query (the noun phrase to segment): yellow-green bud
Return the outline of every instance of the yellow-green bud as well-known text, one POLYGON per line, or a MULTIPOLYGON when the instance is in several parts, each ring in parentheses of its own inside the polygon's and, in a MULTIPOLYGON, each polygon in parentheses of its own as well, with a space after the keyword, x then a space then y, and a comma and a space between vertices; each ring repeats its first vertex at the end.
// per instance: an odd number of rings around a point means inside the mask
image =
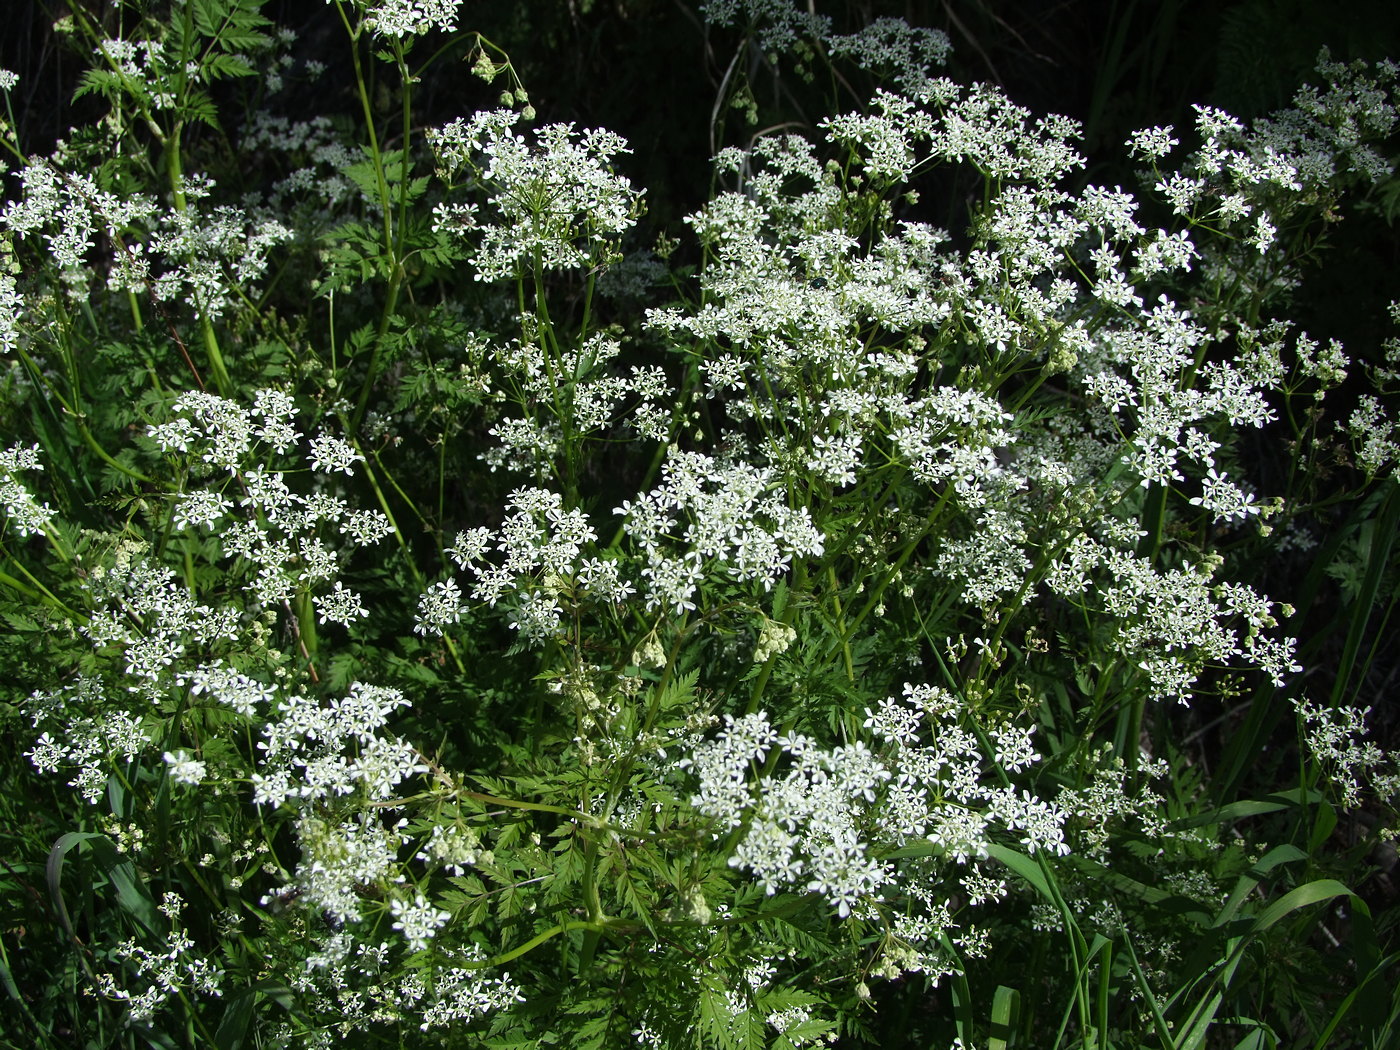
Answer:
POLYGON ((483 50, 472 67, 472 73, 482 79, 489 84, 493 81, 498 72, 497 68, 483 50))

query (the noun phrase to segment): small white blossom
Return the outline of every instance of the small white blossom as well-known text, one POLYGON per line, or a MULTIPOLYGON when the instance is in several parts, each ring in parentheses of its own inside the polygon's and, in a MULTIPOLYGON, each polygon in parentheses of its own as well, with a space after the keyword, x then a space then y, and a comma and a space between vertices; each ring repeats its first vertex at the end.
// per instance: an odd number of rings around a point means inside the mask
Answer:
POLYGON ((447 579, 434 584, 420 597, 414 629, 417 634, 441 636, 446 627, 459 622, 463 610, 461 590, 455 580, 447 579))
POLYGON ((460 0, 374 0, 366 16, 366 23, 378 36, 398 38, 414 34, 424 34, 434 29, 449 32, 455 31, 460 0))
POLYGON ((309 461, 314 471, 325 473, 339 471, 353 476, 353 463, 364 461, 364 457, 355 451, 350 444, 337 437, 322 434, 311 441, 309 461))
POLYGON ((182 749, 173 753, 168 751, 163 753, 163 759, 168 768, 171 779, 180 784, 197 785, 203 782, 207 775, 206 763, 195 759, 186 751, 182 749))
POLYGON ((396 897, 391 903, 391 911, 395 919, 392 928, 401 931, 411 951, 425 950, 429 941, 450 917, 450 913, 435 909, 420 892, 412 903, 396 897))
POLYGON ((332 622, 348 626, 358 618, 367 617, 369 612, 364 608, 360 595, 355 591, 345 588, 342 582, 336 581, 333 590, 329 593, 314 596, 313 601, 318 614, 318 623, 332 622))

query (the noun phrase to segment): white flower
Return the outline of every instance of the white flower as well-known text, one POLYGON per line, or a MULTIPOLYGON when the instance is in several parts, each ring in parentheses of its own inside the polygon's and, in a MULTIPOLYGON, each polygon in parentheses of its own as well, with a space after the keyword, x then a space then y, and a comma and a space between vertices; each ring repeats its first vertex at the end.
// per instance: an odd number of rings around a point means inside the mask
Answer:
POLYGON ((207 776, 206 764, 202 761, 193 759, 189 752, 182 749, 175 752, 164 752, 163 758, 168 767, 171 779, 178 783, 192 785, 199 785, 207 776))
POLYGON ((641 192, 612 170, 613 157, 630 151, 621 137, 603 129, 576 130, 571 124, 552 124, 535 131, 533 144, 511 130, 522 115, 506 110, 480 112, 468 120, 458 120, 427 133, 441 170, 449 175, 466 167, 488 194, 493 214, 483 214, 472 238, 476 248, 473 261, 480 281, 513 277, 518 269, 540 262, 548 269, 577 268, 603 261, 612 254, 615 239, 634 224, 640 210, 641 192))
POLYGON ((1174 129, 1172 125, 1167 125, 1139 130, 1133 133, 1127 142, 1131 154, 1135 159, 1155 160, 1167 155, 1180 141, 1171 135, 1174 129))
POLYGON ((15 279, 8 275, 0 275, 0 354, 5 354, 19 345, 21 316, 25 305, 23 296, 19 293, 15 279))
POLYGON ((424 34, 435 28, 448 32, 455 31, 460 0, 379 0, 372 8, 366 18, 366 23, 378 36, 399 38, 411 34, 424 34))
POLYGON ((441 636, 445 627, 459 622, 462 610, 461 589, 453 579, 447 579, 434 584, 420 597, 414 630, 417 634, 441 636))
POLYGON ((1265 214, 1261 213, 1256 220, 1256 231, 1251 243, 1261 255, 1267 252, 1276 239, 1277 230, 1265 214))
POLYGON ((332 592, 328 594, 314 596, 313 601, 318 614, 318 623, 334 622, 347 626, 357 618, 368 616, 368 612, 363 606, 360 595, 356 592, 345 588, 341 582, 337 581, 332 592))
POLYGON ((364 462, 364 457, 355 451, 351 445, 339 438, 322 434, 313 439, 311 443, 309 460, 314 471, 325 473, 340 471, 348 475, 353 475, 352 465, 356 462, 364 462))
POLYGON ((345 520, 341 523, 340 532, 349 535, 358 543, 366 546, 374 544, 395 531, 387 516, 376 510, 357 510, 349 513, 345 520))
POLYGON ((13 474, 19 470, 42 470, 37 453, 38 445, 27 448, 17 445, 0 454, 0 502, 20 536, 29 536, 43 531, 55 514, 46 502, 41 505, 13 474))
POLYGON ((1202 483, 1202 494, 1189 500, 1192 505, 1200 506, 1214 513, 1214 522, 1242 521, 1251 515, 1258 515, 1262 509, 1252 496, 1227 478, 1224 474, 1211 467, 1202 483))
POLYGON ((232 508, 233 504, 219 493, 209 490, 199 490, 184 494, 174 507, 173 522, 176 528, 182 529, 190 526, 211 527, 232 508))
POLYGON ((433 908, 420 892, 412 903, 398 898, 391 902, 391 911, 395 918, 392 928, 401 931, 408 942, 410 950, 416 951, 425 949, 429 941, 441 926, 450 918, 450 913, 433 908))

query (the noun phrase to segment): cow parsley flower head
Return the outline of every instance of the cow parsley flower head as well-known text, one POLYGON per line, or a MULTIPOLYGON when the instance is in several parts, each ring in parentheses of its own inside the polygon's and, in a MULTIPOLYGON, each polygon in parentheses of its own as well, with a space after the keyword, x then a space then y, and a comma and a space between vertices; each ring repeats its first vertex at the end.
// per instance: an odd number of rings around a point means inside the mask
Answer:
POLYGON ((727 26, 739 24, 754 32, 759 48, 767 55, 786 51, 801 40, 827 38, 831 27, 831 18, 801 10, 790 0, 706 0, 701 9, 706 22, 712 25, 727 26))
POLYGON ((441 636, 446 627, 459 622, 463 610, 461 589, 453 579, 447 579, 433 584, 420 598, 414 629, 416 634, 441 636))
POLYGON ((15 475, 22 470, 43 470, 37 455, 38 449, 37 444, 27 449, 18 445, 0 453, 0 501, 8 518, 20 536, 28 536, 43 532, 55 513, 47 503, 39 503, 15 475))
POLYGON ((625 139, 603 128, 578 131, 570 124, 549 124, 527 138, 511 130, 523 114, 498 109, 458 120, 427 133, 442 176, 448 178, 465 168, 488 193, 491 211, 480 215, 473 237, 478 243, 474 256, 478 279, 488 281, 512 277, 522 268, 538 263, 548 269, 571 269, 609 261, 617 254, 615 240, 634 224, 641 210, 642 192, 633 188, 629 180, 613 171, 614 158, 629 151, 625 139))
POLYGON ((393 929, 401 931, 411 950, 416 951, 425 949, 429 941, 450 917, 449 913, 435 909, 420 892, 412 902, 396 898, 391 903, 391 911, 395 918, 393 929))
POLYGON ((181 749, 173 753, 168 751, 163 753, 163 759, 168 768, 171 779, 177 783, 194 786, 202 783, 207 775, 206 763, 193 758, 188 751, 181 749))
POLYGON ((1135 131, 1126 143, 1133 158, 1153 161, 1165 157, 1181 141, 1172 135, 1174 129, 1172 125, 1152 127, 1135 131))
POLYGON ((364 608, 360 594, 344 587, 342 582, 336 581, 333 590, 328 593, 314 596, 313 600, 318 616, 318 623, 333 622, 348 626, 359 618, 368 616, 368 611, 364 608))
POLYGON ((833 35, 828 37, 827 44, 833 54, 850 56, 863 69, 890 72, 892 81, 904 92, 912 96, 927 88, 933 67, 945 65, 952 47, 948 35, 940 30, 911 26, 901 18, 880 17, 876 19, 859 32, 848 35, 833 35))
POLYGON ((400 38, 411 35, 422 35, 434 29, 450 32, 455 31, 460 0, 378 0, 371 7, 366 17, 366 24, 380 37, 400 38))
POLYGON ((208 490, 196 490, 185 494, 177 501, 173 513, 173 523, 176 528, 199 527, 210 528, 232 509, 233 503, 216 491, 208 490))
POLYGON ((353 475, 353 463, 364 461, 364 457, 354 450, 350 444, 338 437, 322 434, 313 439, 311 443, 309 460, 314 471, 323 473, 342 472, 347 475, 353 475))

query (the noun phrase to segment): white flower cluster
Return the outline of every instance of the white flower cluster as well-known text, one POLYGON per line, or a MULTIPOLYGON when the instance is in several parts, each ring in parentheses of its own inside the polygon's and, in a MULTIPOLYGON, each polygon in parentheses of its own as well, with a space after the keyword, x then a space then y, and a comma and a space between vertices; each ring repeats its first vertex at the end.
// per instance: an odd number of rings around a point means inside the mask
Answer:
MULTIPOLYGON (((1358 398, 1356 406, 1345 421, 1338 424, 1338 428, 1350 438, 1360 467, 1372 478, 1379 476, 1389 467, 1393 477, 1400 478, 1400 426, 1381 398, 1374 395, 1364 395, 1358 398)), ((1371 368, 1372 378, 1378 389, 1392 394, 1400 383, 1400 336, 1391 335, 1383 343, 1384 363, 1371 368)), ((1400 299, 1389 303, 1389 313, 1392 324, 1400 326, 1400 299)))
MULTIPOLYGON (((584 547, 597 541, 597 533, 585 514, 577 508, 565 511, 561 494, 538 488, 519 488, 510 494, 506 508, 512 512, 495 532, 483 527, 459 534, 448 552, 462 571, 470 571, 476 578, 470 596, 493 607, 504 598, 510 607, 510 624, 528 641, 540 643, 559 632, 565 602, 591 600, 609 604, 622 603, 635 589, 621 577, 617 563, 583 555, 584 547), (485 554, 492 549, 505 554, 500 565, 485 562, 485 554)), ((458 621, 462 610, 460 586, 451 579, 434 584, 420 599, 415 631, 439 636, 447 626, 458 621)))
MULTIPOLYGON (((260 759, 251 777, 254 804, 271 808, 291 807, 298 817, 296 827, 303 858, 284 893, 294 892, 310 906, 327 912, 343 923, 360 919, 365 904, 364 887, 386 887, 406 881, 399 851, 411 842, 402 819, 388 826, 380 819, 399 785, 430 770, 416 747, 385 730, 391 716, 410 702, 397 690, 355 682, 340 696, 324 702, 296 693, 284 696, 261 728, 260 759)), ((394 899, 395 928, 403 933, 410 950, 420 950, 448 916, 429 905, 420 893, 414 901, 394 899)), ((418 859, 441 859, 453 864, 471 863, 454 844, 443 845, 435 833, 426 841, 418 859)))
POLYGON ((831 25, 830 17, 801 10, 790 0, 706 0, 700 7, 707 24, 729 26, 739 23, 747 30, 754 32, 758 46, 766 55, 784 52, 800 41, 819 40, 827 36, 831 25))
POLYGON ((278 808, 293 798, 301 805, 355 794, 379 803, 389 799, 401 781, 428 770, 417 750, 405 740, 380 733, 395 710, 411 704, 398 690, 352 682, 345 695, 326 704, 298 694, 282 698, 274 717, 263 726, 259 749, 263 754, 258 773, 253 774, 253 802, 278 808))
POLYGON ((454 212, 452 227, 475 228, 476 245, 472 257, 479 280, 489 281, 529 274, 541 267, 547 270, 581 268, 611 261, 616 252, 614 241, 634 224, 640 212, 642 194, 611 168, 615 157, 629 151, 620 135, 599 129, 576 132, 571 124, 552 124, 537 130, 534 144, 511 130, 522 116, 506 109, 478 113, 429 132, 428 137, 444 179, 465 168, 486 192, 493 217, 463 224, 464 213, 454 212))
POLYGON ((1198 350, 1209 341, 1206 331, 1163 296, 1138 328, 1115 328, 1085 351, 1081 380, 1088 395, 1112 415, 1117 426, 1131 436, 1123 458, 1143 487, 1186 482, 1181 468, 1188 465, 1205 474, 1201 495, 1192 501, 1210 511, 1217 522, 1239 520, 1262 511, 1252 496, 1217 468, 1214 453, 1220 446, 1206 437, 1214 422, 1223 421, 1234 427, 1262 427, 1276 417, 1265 393, 1278 376, 1265 359, 1211 362, 1199 370, 1196 383, 1183 390, 1182 373, 1193 369, 1198 350))
POLYGON ((1030 571, 1031 563, 1024 549, 1029 534, 1016 516, 998 508, 990 507, 981 512, 968 538, 944 540, 936 564, 938 573, 949 578, 963 580, 963 600, 976 606, 991 607, 999 597, 1013 595, 1022 587, 1030 571))
MULTIPOLYGON (((395 972, 389 964, 390 943, 361 940, 347 930, 336 932, 307 959, 307 972, 292 974, 289 983, 296 992, 316 998, 339 1030, 400 1018, 416 1020, 421 1030, 465 1025, 486 1015, 524 1001, 523 993, 507 972, 489 976, 480 949, 444 950, 432 966, 416 966, 395 972)), ((290 1045, 297 1034, 289 1024, 273 1029, 273 1045, 290 1045)), ((330 1046, 329 1032, 323 1031, 325 1042, 306 1041, 307 1046, 330 1046)), ((417 904, 399 905, 412 910, 417 904)))
POLYGON ((394 919, 392 928, 401 932, 411 951, 419 951, 425 949, 440 927, 450 918, 450 914, 433 907, 420 891, 412 902, 396 896, 391 902, 390 909, 394 919))
MULTIPOLYGON (((986 609, 1021 592, 1046 534, 1046 508, 1075 509, 1054 527, 1080 535, 1051 565, 1050 587, 1071 600, 1100 604, 1118 639, 1147 673, 1154 696, 1187 699, 1202 668, 1231 660, 1261 669, 1277 684, 1298 672, 1291 641, 1263 636, 1274 623, 1265 597, 1219 588, 1194 569, 1163 572, 1125 552, 1140 536, 1113 537, 1109 508, 1142 499, 1133 489, 1158 487, 1220 528, 1263 519, 1279 507, 1255 494, 1235 458, 1235 435, 1275 420, 1274 399, 1295 375, 1324 391, 1340 382, 1350 366, 1342 347, 1297 336, 1290 352, 1286 325, 1194 316, 1155 288, 1195 269, 1224 267, 1219 235, 1146 227, 1131 193, 1093 185, 1069 194, 1054 184, 1082 161, 1069 145, 1074 126, 1054 119, 1036 122, 993 90, 933 82, 916 101, 882 92, 867 113, 834 118, 826 124, 828 140, 849 151, 844 165, 822 165, 814 146, 791 135, 761 139, 750 151, 726 150, 716 161, 739 185, 688 219, 707 250, 702 308, 651 310, 647 323, 692 348, 703 378, 692 397, 765 434, 743 457, 817 474, 832 486, 858 485, 888 448, 953 510, 941 531, 933 572, 963 582, 963 600, 986 609), (946 233, 910 222, 850 227, 857 179, 897 183, 934 161, 970 163, 998 183, 963 252, 952 249, 946 233), (1050 421, 1025 425, 981 381, 1030 368, 1057 375, 1088 400, 1050 421), (891 349, 868 350, 873 332, 891 349), (951 377, 945 353, 963 370, 951 377)), ((1246 128, 1215 110, 1197 112, 1204 145, 1179 172, 1154 172, 1160 188, 1196 224, 1211 216, 1196 206, 1207 198, 1236 218, 1273 215, 1276 225, 1343 172, 1342 154, 1395 126, 1387 69, 1372 79, 1355 69, 1307 110, 1310 133, 1296 122, 1246 128)), ((1379 398, 1362 398, 1346 424, 1364 468, 1374 474, 1400 459, 1400 442, 1379 398)), ((671 559, 650 595, 675 594, 683 611, 701 571, 694 559, 671 559)), ((671 509, 643 499, 627 507, 638 540, 677 528, 671 509)), ((1256 224, 1252 258, 1230 256, 1229 272, 1266 285, 1279 275, 1256 251, 1268 229, 1256 224)), ((1169 127, 1134 135, 1136 153, 1155 162, 1177 144, 1169 127)))
POLYGON ((1358 464, 1371 477, 1379 476, 1387 467, 1391 467, 1393 475, 1400 479, 1400 429, 1380 399, 1373 395, 1362 395, 1342 427, 1355 445, 1358 464))
MULTIPOLYGON (((258 605, 281 605, 301 588, 334 582, 330 592, 313 597, 320 621, 347 625, 367 615, 359 595, 339 581, 340 556, 317 533, 322 526, 333 526, 353 545, 374 545, 394 530, 380 511, 352 510, 345 501, 324 491, 301 495, 287 485, 284 472, 245 466, 270 454, 287 454, 302 437, 294 426, 295 408, 291 398, 278 390, 259 390, 250 410, 224 398, 201 392, 184 392, 172 405, 173 419, 149 428, 148 434, 166 454, 191 455, 228 473, 227 492, 243 492, 236 505, 244 513, 222 527, 220 537, 225 556, 243 556, 255 572, 248 588, 258 605)), ((215 530, 235 507, 234 500, 211 487, 179 495, 172 516, 176 526, 215 530)), ((353 474, 353 464, 364 458, 341 437, 323 433, 312 439, 307 461, 313 472, 353 474)))
MULTIPOLYGON (((397 690, 353 682, 344 694, 325 703, 297 693, 282 696, 273 707, 276 691, 216 659, 182 672, 174 668, 199 646, 240 637, 241 617, 195 605, 169 572, 139 559, 128 546, 119 546, 107 565, 93 569, 91 588, 101 606, 84 630, 96 646, 126 644, 125 685, 158 696, 171 687, 186 686, 192 699, 202 696, 261 725, 258 760, 251 776, 253 803, 271 808, 291 805, 303 815, 298 825, 304 857, 295 884, 311 903, 347 920, 358 916, 363 886, 403 878, 397 850, 407 841, 398 830, 379 827, 372 806, 388 801, 402 782, 429 770, 420 753, 407 742, 384 731, 392 714, 409 703, 397 690), (328 825, 325 815, 339 809, 349 815, 328 825), (124 626, 144 625, 144 634, 124 626)), ((31 697, 25 708, 36 728, 48 726, 27 755, 42 773, 68 766, 80 767, 72 785, 93 803, 102 798, 113 763, 128 762, 148 749, 151 739, 140 718, 127 713, 98 679, 80 678, 76 683, 31 697)), ((210 764, 181 748, 162 755, 170 776, 176 782, 197 787, 210 779, 210 764)), ((411 940, 421 940, 422 921, 409 917, 411 940)), ((460 851, 453 849, 449 860, 461 864, 460 851)))
POLYGON ((801 9, 791 0, 708 0, 700 7, 707 24, 719 26, 739 25, 752 36, 759 49, 773 62, 780 54, 816 43, 824 45, 833 56, 849 57, 861 68, 877 74, 894 83, 904 93, 914 95, 928 84, 934 67, 945 65, 952 43, 943 31, 911 26, 902 18, 878 17, 853 34, 834 34, 830 17, 801 9))
POLYGON ((196 786, 203 782, 208 774, 206 762, 195 759, 186 749, 180 749, 174 752, 167 751, 161 756, 167 767, 170 779, 176 783, 191 786, 196 786))
POLYGON ((416 859, 430 865, 441 865, 452 874, 460 876, 470 867, 476 864, 481 852, 479 838, 473 830, 464 826, 435 824, 421 851, 416 855, 416 859))
POLYGON ((993 735, 994 753, 985 755, 976 738, 960 726, 956 707, 948 694, 935 688, 906 685, 903 698, 889 698, 864 721, 880 750, 860 741, 828 750, 800 733, 780 735, 763 712, 727 720, 715 738, 698 743, 678 765, 699 780, 691 805, 725 828, 743 828, 729 864, 751 870, 768 893, 791 888, 823 895, 842 918, 896 879, 895 863, 877 858, 919 838, 931 844, 935 853, 960 866, 986 856, 997 827, 1019 835, 1019 844, 1029 852, 1069 853, 1063 830, 1068 814, 1058 806, 1012 788, 983 782, 993 762, 1003 770, 1020 771, 1039 761, 1027 730, 1007 725, 993 735), (777 749, 781 764, 761 777, 754 775, 777 749), (922 744, 918 735, 927 718, 932 744, 922 744))
POLYGON ((1207 665, 1222 665, 1238 659, 1261 670, 1279 687, 1303 669, 1294 660, 1295 640, 1269 638, 1260 632, 1277 626, 1274 603, 1244 584, 1211 584, 1214 565, 1206 564, 1164 571, 1154 568, 1147 558, 1082 535, 1052 564, 1046 581, 1051 590, 1075 603, 1095 602, 1095 613, 1112 625, 1115 647, 1132 656, 1147 675, 1152 697, 1188 703, 1199 672, 1207 665), (1237 620, 1245 624, 1244 638, 1230 625, 1237 620))
POLYGON ((1377 182, 1388 175, 1392 167, 1375 145, 1392 133, 1400 118, 1397 84, 1400 68, 1386 61, 1368 69, 1365 63, 1342 64, 1330 61, 1325 49, 1315 67, 1325 89, 1306 85, 1297 92, 1291 106, 1247 127, 1224 111, 1208 106, 1194 106, 1201 146, 1186 157, 1179 172, 1157 172, 1156 162, 1178 143, 1170 127, 1144 129, 1129 139, 1134 155, 1151 162, 1157 179, 1155 187, 1179 216, 1228 230, 1244 225, 1233 245, 1208 247, 1204 269, 1213 276, 1246 274, 1261 300, 1287 291, 1293 282, 1294 267, 1279 253, 1269 256, 1280 230, 1302 209, 1328 203, 1347 182, 1377 182))
POLYGON ((346 173, 362 156, 342 141, 329 117, 317 116, 296 122, 261 109, 252 115, 240 141, 241 148, 260 155, 283 154, 291 171, 287 176, 274 184, 267 194, 266 203, 270 210, 285 214, 290 208, 290 202, 308 196, 329 210, 353 198, 360 192, 346 173))
POLYGON ((151 733, 143 718, 108 706, 105 686, 96 678, 80 674, 74 682, 47 692, 35 691, 22 706, 34 728, 44 730, 26 756, 40 773, 55 773, 66 767, 76 767, 76 774, 69 784, 91 804, 97 804, 103 796, 112 767, 119 763, 127 763, 145 751, 151 742, 151 733))
POLYGON ((752 659, 754 664, 762 664, 787 650, 797 638, 796 630, 784 623, 764 617, 752 659))
POLYGON ((823 122, 830 140, 858 152, 865 172, 881 185, 907 180, 916 168, 940 159, 967 162, 988 178, 1051 186, 1085 161, 1068 143, 1079 136, 1078 124, 1058 115, 1032 120, 1030 111, 1016 105, 999 90, 980 84, 967 89, 943 79, 924 86, 918 94, 909 99, 881 90, 872 101, 876 112, 867 115, 845 114, 823 122))
POLYGON ((43 467, 38 458, 38 445, 27 448, 17 445, 0 452, 0 504, 3 504, 6 517, 19 535, 25 537, 43 532, 55 514, 47 503, 40 503, 23 483, 17 475, 24 470, 42 471, 43 467))
POLYGON ((469 954, 463 961, 478 965, 444 967, 435 971, 430 994, 424 987, 421 979, 405 978, 401 995, 406 1006, 422 1013, 420 1028, 425 1031, 434 1028, 454 1026, 458 1027, 490 1012, 505 1010, 525 1000, 520 988, 506 972, 497 977, 488 977, 480 966, 480 952, 469 954))
POLYGON ((1400 796, 1400 770, 1390 755, 1372 741, 1366 740, 1366 722, 1372 710, 1343 705, 1330 707, 1299 699, 1291 699, 1301 724, 1303 740, 1312 759, 1322 765, 1328 775, 1341 789, 1343 803, 1350 808, 1359 808, 1367 797, 1389 804, 1400 796), (1363 796, 1363 786, 1372 790, 1363 796))
POLYGON ((1181 141, 1173 136, 1174 125, 1167 125, 1140 129, 1132 134, 1126 144, 1133 158, 1154 161, 1166 157, 1181 141))
POLYGON ((435 29, 447 32, 456 31, 460 0, 362 0, 367 6, 365 22, 378 36, 396 38, 417 34, 422 35, 435 29))
POLYGON ((86 584, 95 609, 82 630, 95 647, 119 646, 123 654, 125 688, 157 702, 174 682, 172 667, 185 658, 191 647, 232 640, 237 638, 243 617, 229 607, 214 608, 199 601, 172 569, 146 560, 141 544, 120 542, 105 562, 92 566, 86 584))
MULTIPOLYGON (((220 997, 224 975, 220 968, 195 952, 196 945, 182 925, 172 931, 157 951, 138 944, 133 937, 117 946, 115 958, 131 967, 137 976, 148 983, 144 991, 134 994, 107 971, 99 971, 95 974, 100 992, 110 999, 128 1003, 131 1021, 139 1023, 151 1020, 164 1002, 176 995, 183 996, 193 993, 220 997)), ((175 923, 183 907, 183 902, 176 894, 167 892, 160 909, 175 923)))
POLYGON ((902 18, 881 17, 874 20, 857 32, 849 35, 833 34, 826 37, 826 44, 833 55, 850 57, 863 69, 888 73, 890 79, 905 95, 916 96, 927 88, 932 68, 945 65, 952 48, 948 35, 940 30, 911 26, 902 18))
POLYGON ((554 458, 567 430, 574 440, 608 428, 621 418, 620 406, 630 397, 637 398, 626 421, 645 438, 664 440, 670 425, 672 389, 661 367, 632 365, 628 376, 610 372, 606 366, 622 351, 620 342, 604 331, 586 337, 577 347, 555 347, 548 353, 538 341, 515 340, 503 346, 489 346, 490 360, 501 370, 503 385, 515 389, 522 402, 527 402, 533 418, 504 418, 488 431, 500 443, 479 455, 494 470, 503 468, 531 472, 540 480, 554 472, 554 458))
MULTIPOLYGON (((8 201, 0 212, 0 227, 21 238, 36 235, 42 238, 52 259, 74 281, 82 280, 82 272, 98 238, 114 241, 125 236, 130 228, 151 220, 158 210, 153 198, 139 193, 117 194, 101 190, 91 175, 66 172, 40 160, 25 166, 18 172, 22 192, 18 198, 8 201)), ((114 256, 114 267, 120 260, 114 256)))
POLYGON ((0 356, 7 355, 20 346, 21 325, 26 309, 25 297, 19 292, 15 278, 7 274, 0 274, 0 356))
POLYGON ((1065 802, 1073 814, 1076 832, 1086 855, 1106 861, 1116 829, 1127 826, 1151 839, 1160 839, 1168 835, 1168 823, 1164 815, 1168 811, 1166 801, 1148 782, 1168 776, 1167 762, 1141 752, 1137 776, 1132 778, 1122 758, 1111 758, 1111 746, 1103 745, 1095 759, 1092 779, 1073 793, 1073 803, 1065 802), (1130 780, 1138 780, 1138 786, 1134 789, 1130 780))
POLYGON ((110 69, 120 77, 126 90, 140 95, 154 109, 170 109, 176 104, 176 96, 172 89, 172 75, 179 65, 175 49, 170 49, 162 39, 137 39, 105 38, 99 42, 94 52, 95 68, 105 73, 110 69))
POLYGON ((787 571, 794 559, 821 555, 825 544, 806 507, 792 508, 781 493, 775 471, 745 463, 726 463, 698 452, 670 451, 659 486, 616 508, 628 535, 647 556, 640 573, 645 579, 647 609, 669 609, 678 615, 693 608, 698 583, 704 578, 725 577, 738 581, 760 581, 767 590, 787 571), (685 517, 684 528, 673 534, 680 521, 673 513, 685 517))
MULTIPOLYGON (((283 892, 294 893, 310 906, 325 912, 342 924, 359 920, 365 903, 361 890, 366 887, 385 887, 405 881, 398 858, 399 851, 409 840, 403 829, 404 820, 386 828, 375 811, 365 809, 342 820, 327 819, 308 806, 297 823, 297 838, 303 856, 294 885, 283 892)), ((262 900, 265 906, 277 895, 269 895, 262 900)))
POLYGON ((212 320, 219 317, 239 300, 267 270, 270 250, 292 238, 292 230, 276 220, 252 221, 242 209, 222 204, 206 210, 193 205, 166 213, 145 244, 130 240, 110 281, 113 291, 125 289, 144 292, 148 283, 158 301, 187 303, 212 320))
MULTIPOLYGON (((867 362, 857 333, 871 320, 897 331, 913 331, 945 322, 949 312, 935 248, 947 235, 920 224, 901 224, 894 234, 880 237, 874 250, 862 257, 858 230, 845 229, 844 192, 832 170, 819 163, 814 144, 793 135, 759 139, 751 155, 731 150, 728 163, 745 171, 741 192, 720 193, 705 208, 687 218, 711 256, 702 278, 707 295, 706 307, 693 315, 674 308, 648 311, 651 327, 704 340, 722 338, 742 355, 710 379, 712 386, 763 389, 760 375, 737 372, 735 364, 761 353, 767 376, 786 380, 801 373, 807 381, 855 381, 857 372, 881 371, 883 362, 867 362), (809 187, 794 194, 792 186, 809 187)), ((878 116, 833 124, 833 135, 841 130, 864 141, 878 136, 882 163, 895 170, 903 166, 916 132, 900 130, 893 115, 885 128, 878 116)), ((881 95, 893 107, 906 105, 892 96, 881 95)))
POLYGON ((968 508, 982 509, 1024 488, 1027 481, 1003 466, 997 450, 1012 445, 1016 438, 1007 428, 1014 418, 994 399, 974 391, 945 387, 899 406, 900 425, 893 430, 892 439, 916 479, 931 485, 948 484, 968 508))
POLYGON ((182 188, 188 200, 184 207, 161 210, 150 196, 138 193, 114 193, 100 188, 93 176, 62 171, 46 161, 37 161, 20 170, 21 195, 0 209, 0 228, 20 237, 40 237, 66 280, 77 292, 86 289, 91 256, 98 244, 110 245, 107 282, 111 291, 131 290, 145 296, 148 287, 159 301, 184 301, 213 320, 230 308, 266 272, 269 250, 291 238, 291 231, 276 220, 253 221, 242 209, 225 204, 202 210, 200 201, 213 191, 210 179, 187 175, 182 188))
POLYGON ((191 697, 207 695, 211 701, 228 707, 245 718, 252 720, 259 718, 259 711, 274 700, 274 692, 271 687, 225 665, 222 658, 200 663, 193 670, 177 674, 177 682, 188 686, 191 697))
POLYGON ((1350 174, 1373 184, 1391 173, 1391 165, 1374 144, 1387 138, 1400 124, 1397 89, 1400 85, 1400 65, 1383 61, 1372 67, 1363 62, 1345 63, 1332 61, 1325 48, 1315 67, 1324 88, 1304 84, 1294 96, 1291 106, 1255 123, 1249 135, 1236 142, 1233 151, 1222 141, 1238 128, 1228 119, 1215 120, 1198 107, 1207 141, 1200 154, 1199 167, 1205 170, 1229 170, 1236 182, 1263 181, 1272 176, 1279 159, 1294 170, 1294 185, 1316 186, 1350 174))

